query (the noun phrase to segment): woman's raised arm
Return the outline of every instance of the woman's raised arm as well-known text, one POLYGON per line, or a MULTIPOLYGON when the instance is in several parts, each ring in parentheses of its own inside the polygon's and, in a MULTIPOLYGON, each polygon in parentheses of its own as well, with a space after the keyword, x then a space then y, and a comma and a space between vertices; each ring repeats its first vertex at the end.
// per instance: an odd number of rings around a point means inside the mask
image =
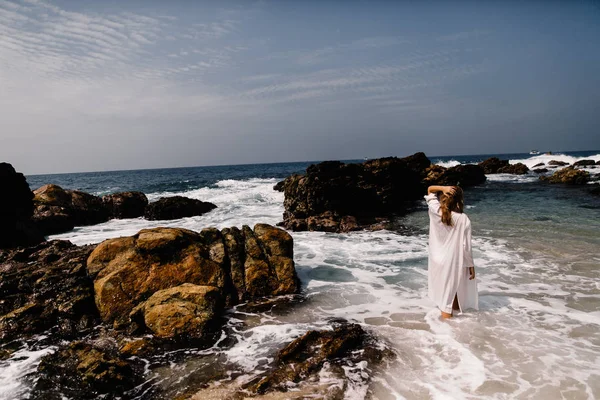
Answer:
POLYGON ((434 193, 441 192, 444 194, 453 194, 455 190, 455 186, 439 186, 433 185, 428 187, 428 194, 434 193))

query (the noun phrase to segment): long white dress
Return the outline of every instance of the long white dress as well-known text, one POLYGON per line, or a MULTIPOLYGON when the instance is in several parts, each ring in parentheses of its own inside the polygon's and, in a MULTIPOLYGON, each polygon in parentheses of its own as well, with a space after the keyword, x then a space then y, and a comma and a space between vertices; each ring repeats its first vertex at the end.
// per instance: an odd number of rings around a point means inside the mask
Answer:
POLYGON ((452 305, 456 294, 461 312, 471 308, 478 310, 478 297, 476 280, 469 280, 469 267, 474 267, 471 244, 471 223, 467 215, 463 213, 452 212, 453 227, 442 223, 441 217, 440 204, 435 193, 424 196, 428 204, 430 224, 429 240, 428 285, 429 296, 435 303, 440 310, 446 313, 452 313, 452 305))

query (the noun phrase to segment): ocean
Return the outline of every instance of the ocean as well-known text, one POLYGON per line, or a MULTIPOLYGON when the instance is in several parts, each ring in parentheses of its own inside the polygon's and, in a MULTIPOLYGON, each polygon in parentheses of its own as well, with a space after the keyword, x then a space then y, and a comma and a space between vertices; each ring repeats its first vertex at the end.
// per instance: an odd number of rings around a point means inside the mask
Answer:
MULTIPOLYGON (((589 186, 569 187, 540 182, 537 175, 489 175, 486 184, 465 191, 466 212, 473 223, 473 244, 481 310, 467 312, 449 321, 440 321, 439 312, 427 297, 427 243, 428 221, 425 202, 414 212, 396 221, 407 229, 396 231, 358 232, 339 234, 316 232, 293 232, 296 265, 305 299, 291 309, 266 311, 252 315, 230 310, 226 334, 233 337, 208 350, 192 349, 148 363, 146 382, 129 395, 133 398, 171 398, 196 388, 209 367, 217 362, 229 369, 231 378, 246 379, 260 372, 282 345, 308 330, 324 328, 335 318, 359 323, 394 350, 398 358, 381 371, 376 371, 368 387, 357 380, 348 387, 346 399, 364 399, 368 392, 374 399, 449 399, 480 398, 505 399, 581 399, 600 398, 600 196, 589 194, 589 186)), ((171 221, 115 220, 49 237, 69 240, 76 244, 98 243, 109 238, 136 234, 140 229, 159 226, 178 226, 198 231, 208 226, 223 227, 281 222, 283 211, 283 194, 273 190, 273 186, 288 175, 303 172, 311 162, 306 162, 27 176, 31 189, 51 183, 100 195, 119 191, 140 190, 151 200, 177 194, 215 203, 218 208, 202 216, 171 221)), ((40 358, 55 348, 40 348, 28 342, 8 360, 0 361, 0 399, 28 399, 32 380, 27 378, 36 368, 40 358)), ((495 156, 532 166, 552 159, 573 162, 580 159, 600 160, 600 150, 547 155, 511 154, 495 156)), ((483 161, 492 155, 430 157, 432 162, 446 166, 483 161)), ((356 366, 347 373, 361 373, 362 366, 356 366)), ((588 171, 600 174, 600 167, 588 171)))

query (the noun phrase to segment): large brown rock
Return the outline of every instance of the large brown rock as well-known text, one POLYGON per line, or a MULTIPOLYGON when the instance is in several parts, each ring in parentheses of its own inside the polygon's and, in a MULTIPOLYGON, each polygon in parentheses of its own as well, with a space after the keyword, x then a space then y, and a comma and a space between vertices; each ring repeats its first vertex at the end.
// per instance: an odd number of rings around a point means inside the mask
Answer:
POLYGON ((496 171, 499 173, 514 174, 521 175, 526 174, 529 170, 529 169, 525 164, 521 163, 518 163, 514 164, 510 164, 500 168, 496 171))
POLYGON ((486 181, 486 177, 483 168, 478 165, 472 165, 469 164, 465 165, 458 165, 444 170, 437 178, 428 181, 428 185, 449 185, 451 186, 458 185, 464 188, 482 184, 486 181))
MULTIPOLYGON (((278 228, 260 224, 252 231, 249 227, 225 229, 221 232, 213 228, 205 229, 199 233, 183 229, 171 228, 146 229, 133 236, 107 240, 99 245, 88 258, 87 271, 94 281, 94 288, 96 305, 104 322, 113 324, 117 328, 148 328, 158 336, 168 337, 191 333, 176 325, 169 313, 179 308, 185 311, 185 319, 194 320, 200 326, 200 311, 208 302, 200 299, 198 287, 210 287, 215 289, 223 301, 212 301, 210 314, 219 315, 224 303, 229 305, 259 297, 295 293, 299 290, 299 282, 295 272, 291 236, 278 228), (195 296, 183 294, 183 289, 189 291, 195 288, 195 296)), ((214 298, 211 290, 210 299, 214 298)))
POLYGON ((136 307, 132 312, 133 318, 139 313, 140 317, 144 319, 144 323, 157 338, 203 338, 217 327, 217 321, 221 314, 223 307, 223 302, 220 290, 212 286, 200 286, 187 283, 178 286, 157 291, 147 300, 136 307))
POLYGON ((148 200, 145 194, 140 192, 133 191, 129 192, 121 192, 103 196, 102 201, 109 214, 109 217, 118 219, 135 218, 144 216, 145 210, 148 204, 148 200))
POLYGON ((581 185, 586 184, 590 181, 590 176, 589 172, 577 169, 576 169, 571 166, 560 170, 556 171, 553 175, 545 177, 540 177, 541 180, 547 181, 551 183, 559 183, 571 185, 581 185))
POLYGON ((49 184, 41 187, 34 191, 34 201, 35 209, 32 220, 39 229, 46 235, 64 232, 74 228, 74 226, 81 226, 97 224, 108 220, 109 214, 103 203, 101 198, 81 191, 73 190, 66 190, 57 185, 49 184))
POLYGON ((98 313, 95 307, 92 280, 87 276, 85 263, 94 246, 76 246, 67 241, 49 241, 30 248, 8 251, 0 251, 0 342, 14 340, 20 337, 40 333, 48 329, 54 329, 53 337, 70 337, 91 327, 99 321, 98 313))
POLYGON ((188 198, 181 196, 174 196, 162 198, 155 202, 148 204, 145 211, 145 218, 151 220, 169 220, 202 215, 216 208, 217 206, 209 202, 204 202, 199 200, 188 198))
POLYGON ((509 160, 501 160, 496 157, 491 157, 477 164, 483 168, 485 174, 495 174, 499 172, 498 170, 509 165, 509 160))
POLYGON ((597 163, 593 160, 589 159, 588 160, 584 159, 585 160, 580 160, 573 163, 573 166, 592 166, 596 164, 597 163))
POLYGON ((10 163, 0 163, 0 185, 1 189, 0 200, 0 249, 3 248, 34 245, 44 240, 43 235, 34 228, 29 220, 33 212, 33 194, 28 185, 25 176, 21 173, 17 173, 10 163))

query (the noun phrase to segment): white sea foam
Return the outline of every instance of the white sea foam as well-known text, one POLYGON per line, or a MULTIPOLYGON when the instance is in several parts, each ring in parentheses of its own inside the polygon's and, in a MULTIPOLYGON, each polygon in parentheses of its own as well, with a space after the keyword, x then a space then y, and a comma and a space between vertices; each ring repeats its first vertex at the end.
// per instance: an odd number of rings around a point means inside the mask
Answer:
POLYGON ((31 350, 27 348, 21 349, 12 354, 8 360, 0 361, 0 399, 12 399, 25 398, 31 389, 29 385, 23 382, 23 378, 28 374, 35 371, 42 357, 51 353, 55 350, 52 346, 39 350, 31 350))
POLYGON ((434 161, 433 163, 441 166, 447 168, 453 167, 461 164, 461 162, 456 160, 450 160, 446 161, 436 160, 438 161, 434 161))
MULTIPOLYGON (((281 346, 309 329, 324 329, 331 318, 343 318, 360 323, 393 348, 399 357, 387 370, 375 377, 370 389, 377 398, 443 399, 468 398, 592 398, 600 393, 600 298, 597 273, 566 272, 565 266, 545 253, 528 252, 526 259, 504 241, 476 235, 474 245, 480 295, 480 312, 466 312, 450 322, 442 322, 427 295, 427 235, 402 236, 390 231, 331 234, 312 232, 294 233, 296 266, 307 300, 295 306, 293 312, 280 314, 268 312, 248 316, 232 314, 231 325, 238 342, 222 354, 249 377, 259 372, 281 346)), ((173 221, 117 220, 52 237, 69 239, 79 244, 98 242, 107 238, 132 234, 145 227, 158 226, 180 226, 195 230, 210 226, 223 227, 260 222, 275 223, 282 219, 284 195, 272 190, 275 179, 254 179, 247 181, 220 181, 214 187, 185 192, 186 196, 214 202, 220 207, 202 216, 173 221)), ((360 398, 367 387, 357 384, 348 391, 348 397, 360 398)), ((11 377, 3 383, 7 387, 17 382, 18 373, 5 369, 11 377)), ((163 195, 158 193, 148 196, 153 200, 163 195)), ((361 374, 360 370, 348 370, 348 374, 361 374)), ((598 259, 598 255, 590 254, 590 259, 598 259)))

